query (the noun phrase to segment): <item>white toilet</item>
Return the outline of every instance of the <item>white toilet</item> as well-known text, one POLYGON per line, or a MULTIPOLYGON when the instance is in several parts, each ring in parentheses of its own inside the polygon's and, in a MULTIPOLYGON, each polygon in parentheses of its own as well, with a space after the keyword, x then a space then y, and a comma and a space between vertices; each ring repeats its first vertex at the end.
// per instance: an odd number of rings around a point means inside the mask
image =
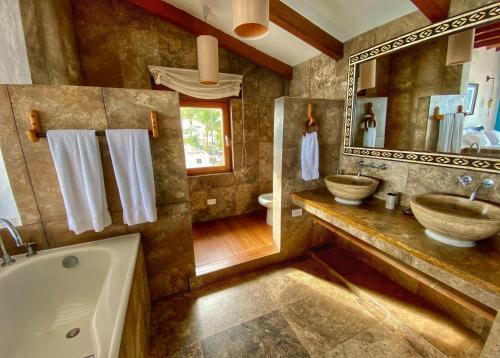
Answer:
POLYGON ((258 199, 259 203, 265 207, 267 208, 267 210, 266 223, 271 226, 273 225, 273 193, 267 193, 265 194, 261 194, 258 199))

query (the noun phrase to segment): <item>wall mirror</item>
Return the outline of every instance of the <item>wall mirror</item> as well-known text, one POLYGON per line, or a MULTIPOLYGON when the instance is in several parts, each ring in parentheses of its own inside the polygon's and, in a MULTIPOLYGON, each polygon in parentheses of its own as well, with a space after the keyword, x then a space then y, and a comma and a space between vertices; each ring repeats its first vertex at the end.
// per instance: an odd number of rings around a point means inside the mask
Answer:
POLYGON ((412 32, 352 55, 349 60, 344 149, 344 154, 365 157, 377 157, 392 160, 403 161, 500 173, 500 110, 499 106, 500 82, 500 5, 496 3, 454 17, 412 32))

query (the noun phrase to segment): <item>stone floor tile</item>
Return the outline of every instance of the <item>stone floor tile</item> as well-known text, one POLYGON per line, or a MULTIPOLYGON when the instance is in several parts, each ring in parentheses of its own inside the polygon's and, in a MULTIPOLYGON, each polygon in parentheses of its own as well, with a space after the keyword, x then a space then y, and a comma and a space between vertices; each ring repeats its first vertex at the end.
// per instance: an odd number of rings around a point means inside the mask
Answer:
POLYGON ((314 294, 307 298, 289 305, 281 309, 285 317, 292 327, 303 344, 311 355, 319 355, 329 351, 339 344, 355 336, 368 328, 377 324, 377 319, 372 315, 352 297, 339 289, 337 295, 328 294, 330 295, 314 294))
POLYGON ((255 357, 310 357, 292 329, 279 311, 275 311, 265 315, 202 340, 203 353, 205 358, 240 357, 250 358, 255 357))

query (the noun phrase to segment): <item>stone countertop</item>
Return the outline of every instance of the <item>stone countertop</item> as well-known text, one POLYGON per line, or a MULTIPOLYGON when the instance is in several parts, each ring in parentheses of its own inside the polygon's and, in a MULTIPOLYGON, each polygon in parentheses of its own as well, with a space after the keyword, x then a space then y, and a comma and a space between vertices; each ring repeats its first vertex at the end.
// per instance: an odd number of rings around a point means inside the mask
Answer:
POLYGON ((496 310, 500 309, 500 254, 482 242, 473 248, 457 248, 439 243, 428 238, 424 233, 424 229, 413 216, 406 215, 400 209, 392 210, 385 209, 385 201, 373 198, 358 206, 350 206, 337 203, 332 195, 325 189, 292 193, 292 202, 307 211, 390 255, 496 310))

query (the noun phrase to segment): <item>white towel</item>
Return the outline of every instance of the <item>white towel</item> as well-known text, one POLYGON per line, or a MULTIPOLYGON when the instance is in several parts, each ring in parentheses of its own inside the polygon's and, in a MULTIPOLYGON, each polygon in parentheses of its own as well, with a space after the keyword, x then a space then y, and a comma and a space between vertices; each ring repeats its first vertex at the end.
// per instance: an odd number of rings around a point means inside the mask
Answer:
POLYGON ((90 230, 101 231, 107 226, 111 224, 111 218, 107 206, 100 153, 97 138, 93 130, 49 130, 47 135, 50 148, 55 165, 67 215, 69 229, 78 234, 90 230))
POLYGON ((124 224, 134 225, 146 222, 153 222, 157 220, 157 215, 155 199, 155 188, 151 152, 150 148, 149 135, 147 130, 131 130, 119 129, 115 130, 106 130, 106 134, 109 147, 123 211, 124 224))
POLYGON ((318 145, 317 132, 310 133, 306 133, 302 139, 301 154, 301 168, 302 176, 303 180, 307 181, 317 179, 319 178, 319 150, 318 145))
POLYGON ((463 113, 456 113, 454 114, 445 114, 444 119, 440 121, 439 128, 439 134, 437 146, 437 151, 440 152, 459 153, 461 148, 462 141, 463 125, 465 117, 463 113))
POLYGON ((369 127, 365 132, 364 130, 363 141, 363 147, 370 148, 374 148, 376 144, 376 128, 374 127, 369 127))

